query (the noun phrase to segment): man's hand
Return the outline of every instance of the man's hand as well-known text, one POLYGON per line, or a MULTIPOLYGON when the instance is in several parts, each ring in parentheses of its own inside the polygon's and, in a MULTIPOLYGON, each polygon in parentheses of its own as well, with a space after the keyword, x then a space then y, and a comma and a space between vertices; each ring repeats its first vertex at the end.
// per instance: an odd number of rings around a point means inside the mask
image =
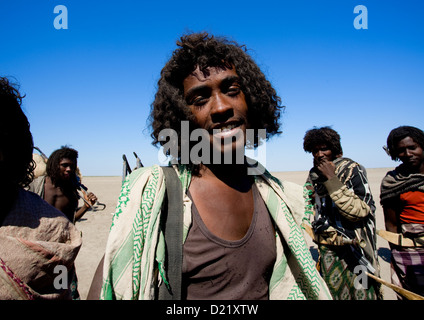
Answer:
POLYGON ((322 173, 322 175, 326 177, 327 179, 328 180, 336 176, 335 171, 335 166, 333 162, 326 159, 321 159, 317 164, 316 166, 318 170, 322 173))
MULTIPOLYGON (((84 197, 87 202, 88 202, 92 205, 94 205, 97 201, 98 200, 96 196, 91 192, 88 193, 88 194, 84 192, 84 197)), ((90 207, 85 201, 84 204, 87 208, 91 208, 90 207)))

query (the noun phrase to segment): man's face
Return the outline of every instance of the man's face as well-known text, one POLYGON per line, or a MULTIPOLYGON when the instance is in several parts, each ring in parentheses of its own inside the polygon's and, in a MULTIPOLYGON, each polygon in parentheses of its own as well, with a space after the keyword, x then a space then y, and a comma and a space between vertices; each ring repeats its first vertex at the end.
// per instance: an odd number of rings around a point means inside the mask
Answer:
MULTIPOLYGON (((194 117, 194 121, 198 127, 207 130, 211 144, 215 141, 222 141, 232 136, 243 134, 243 149, 245 141, 247 124, 247 116, 248 108, 244 94, 241 90, 238 76, 235 69, 222 69, 212 67, 208 69, 209 73, 206 77, 198 68, 183 81, 184 91, 184 98, 194 117)), ((235 142, 227 144, 233 151, 240 146, 235 142)), ((225 150, 221 149, 221 152, 225 150)))
POLYGON ((73 160, 66 158, 62 158, 59 164, 60 174, 60 175, 63 180, 70 180, 71 177, 75 175, 76 169, 76 164, 73 160))
POLYGON ((333 161, 335 157, 334 157, 332 152, 330 148, 325 144, 318 144, 312 149, 312 153, 314 160, 314 165, 316 166, 320 161, 324 160, 333 161))
POLYGON ((398 142, 396 147, 397 157, 406 165, 412 169, 417 170, 424 165, 424 152, 422 148, 419 144, 414 141, 411 137, 407 137, 398 142))

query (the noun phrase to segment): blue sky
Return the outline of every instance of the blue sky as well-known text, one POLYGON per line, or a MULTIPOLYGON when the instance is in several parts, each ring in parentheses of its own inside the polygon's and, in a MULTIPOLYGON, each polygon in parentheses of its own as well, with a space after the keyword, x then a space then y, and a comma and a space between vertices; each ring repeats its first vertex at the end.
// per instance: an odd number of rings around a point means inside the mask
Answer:
POLYGON ((146 166, 158 163, 158 149, 151 145, 147 119, 161 69, 175 48, 175 41, 185 32, 205 30, 218 35, 223 35, 244 44, 276 89, 286 107, 282 120, 283 134, 272 138, 261 152, 267 152, 261 159, 271 171, 302 171, 311 168, 311 155, 304 152, 302 146, 305 131, 315 126, 330 125, 340 133, 345 156, 352 158, 369 168, 396 166, 382 149, 390 130, 400 125, 412 125, 424 129, 424 6, 422 1, 369 1, 365 0, 321 1, 157 1, 112 1, 46 0, 28 1, 0 1, 0 27, 2 34, 0 45, 0 75, 14 77, 26 96, 23 107, 30 121, 35 144, 48 155, 62 145, 69 145, 79 150, 79 166, 84 176, 121 175, 123 153, 135 166, 134 150, 146 166), (368 29, 354 29, 354 7, 364 5, 368 12, 368 29), (67 7, 68 29, 55 30, 54 21, 59 14, 53 11, 58 4, 67 7))

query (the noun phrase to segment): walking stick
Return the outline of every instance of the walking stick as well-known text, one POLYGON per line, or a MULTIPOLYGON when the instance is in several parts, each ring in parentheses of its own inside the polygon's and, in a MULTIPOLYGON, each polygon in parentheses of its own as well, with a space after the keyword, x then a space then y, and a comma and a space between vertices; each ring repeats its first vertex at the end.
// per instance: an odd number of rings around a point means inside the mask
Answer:
MULTIPOLYGON (((410 300, 424 300, 424 297, 408 290, 400 287, 396 285, 390 283, 368 272, 366 272, 367 276, 386 286, 410 300)), ((302 226, 304 229, 312 239, 316 242, 315 236, 312 229, 308 224, 302 222, 302 226)), ((322 243, 325 244, 327 243, 322 243)))
POLYGON ((401 295, 410 300, 424 300, 424 297, 408 290, 392 284, 382 279, 367 272, 365 273, 371 278, 390 288, 401 295))

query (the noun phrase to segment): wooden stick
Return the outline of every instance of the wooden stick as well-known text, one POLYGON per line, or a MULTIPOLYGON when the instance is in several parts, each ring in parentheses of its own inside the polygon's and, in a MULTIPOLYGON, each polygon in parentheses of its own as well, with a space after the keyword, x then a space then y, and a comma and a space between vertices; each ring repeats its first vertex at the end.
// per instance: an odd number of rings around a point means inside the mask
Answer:
POLYGON ((386 281, 367 272, 365 273, 371 278, 390 288, 401 295, 410 300, 424 300, 424 297, 408 290, 395 285, 390 283, 386 281))

